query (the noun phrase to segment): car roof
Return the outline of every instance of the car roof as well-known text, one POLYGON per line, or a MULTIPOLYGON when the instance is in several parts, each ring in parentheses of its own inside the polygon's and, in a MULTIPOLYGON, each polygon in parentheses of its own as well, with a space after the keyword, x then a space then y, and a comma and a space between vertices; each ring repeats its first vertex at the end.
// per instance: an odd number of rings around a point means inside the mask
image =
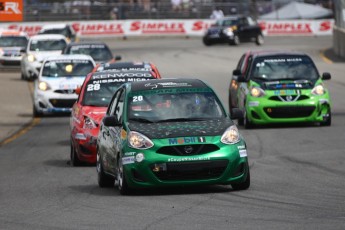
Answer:
POLYGON ((59 23, 57 24, 47 24, 42 26, 41 31, 45 30, 54 29, 62 29, 66 27, 67 26, 69 25, 65 23, 59 23))
POLYGON ((100 41, 80 41, 78 42, 72 42, 68 44, 69 47, 74 46, 92 45, 103 45, 107 46, 108 45, 104 42, 100 41))
POLYGON ((183 89, 184 88, 210 88, 206 83, 199 79, 187 78, 166 78, 162 79, 148 80, 144 82, 133 82, 126 86, 131 87, 131 91, 141 91, 157 89, 157 90, 162 89, 162 90, 166 89, 179 88, 183 89))
POLYGON ((62 55, 58 55, 52 56, 47 58, 46 60, 52 61, 57 60, 73 60, 77 59, 82 60, 89 60, 93 62, 94 62, 91 56, 82 54, 60 54, 62 55))
POLYGON ((304 53, 299 51, 283 50, 258 50, 256 51, 249 51, 249 54, 253 56, 254 57, 259 57, 272 56, 276 56, 293 55, 297 55, 308 56, 308 55, 304 53))
POLYGON ((28 37, 28 35, 24 32, 16 30, 4 30, 0 29, 0 37, 3 36, 21 36, 28 37))
POLYGON ((65 36, 60 34, 37 34, 39 35, 35 35, 31 37, 30 36, 30 40, 41 40, 56 39, 62 39, 67 40, 65 36))

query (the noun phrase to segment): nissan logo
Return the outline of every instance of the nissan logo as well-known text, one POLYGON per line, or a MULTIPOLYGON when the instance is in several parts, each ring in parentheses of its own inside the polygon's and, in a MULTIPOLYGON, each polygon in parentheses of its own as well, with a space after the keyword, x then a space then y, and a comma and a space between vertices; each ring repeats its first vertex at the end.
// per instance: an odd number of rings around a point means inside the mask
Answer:
POLYGON ((192 153, 193 149, 193 147, 191 146, 185 146, 184 148, 184 152, 188 154, 192 153))

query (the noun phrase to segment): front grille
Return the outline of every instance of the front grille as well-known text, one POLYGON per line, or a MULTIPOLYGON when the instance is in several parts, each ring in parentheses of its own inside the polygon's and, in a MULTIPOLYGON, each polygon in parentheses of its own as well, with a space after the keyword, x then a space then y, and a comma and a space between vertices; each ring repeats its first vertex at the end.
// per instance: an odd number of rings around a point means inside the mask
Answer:
POLYGON ((74 94, 75 92, 76 91, 72 89, 64 90, 66 89, 62 90, 57 90, 53 91, 56 93, 63 94, 74 94))
POLYGON ((211 144, 201 144, 199 145, 185 145, 173 146, 169 146, 163 147, 157 150, 157 153, 168 155, 179 156, 186 156, 195 155, 204 154, 212 152, 219 150, 219 147, 215 145, 211 144))
POLYGON ((156 172, 152 169, 154 169, 155 165, 151 165, 151 169, 157 178, 163 181, 186 180, 195 180, 212 179, 220 177, 224 172, 228 164, 228 160, 214 160, 212 161, 186 162, 172 163, 167 163, 166 166, 167 166, 165 171, 160 171, 156 172))
POLYGON ((285 106, 283 107, 265 107, 264 110, 267 115, 272 118, 292 118, 307 117, 311 115, 314 111, 315 110, 315 106, 285 106))
POLYGON ((273 96, 269 98, 269 100, 276 101, 288 101, 286 102, 293 101, 298 101, 305 100, 309 99, 309 97, 305 95, 293 95, 289 97, 288 95, 284 96, 273 96))
POLYGON ((72 108, 73 104, 75 103, 76 99, 51 99, 49 100, 52 105, 57 108, 72 108))
POLYGON ((3 55, 3 56, 8 57, 19 57, 22 55, 19 53, 6 53, 4 54, 3 55))

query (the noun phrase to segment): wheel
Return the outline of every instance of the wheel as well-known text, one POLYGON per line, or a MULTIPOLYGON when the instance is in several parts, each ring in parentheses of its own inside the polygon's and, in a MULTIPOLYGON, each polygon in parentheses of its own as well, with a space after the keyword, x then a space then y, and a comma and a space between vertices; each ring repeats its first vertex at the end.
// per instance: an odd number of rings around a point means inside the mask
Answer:
POLYGON ((248 111, 244 110, 243 123, 244 128, 247 129, 253 128, 253 124, 248 120, 247 112, 248 111))
POLYGON ((323 126, 331 126, 332 117, 331 112, 332 111, 329 111, 329 115, 326 121, 320 122, 320 125, 323 126))
POLYGON ((245 181, 241 183, 231 184, 232 188, 237 191, 240 190, 245 190, 249 188, 250 186, 250 173, 249 168, 248 166, 248 171, 246 180, 245 181))
POLYGON ((240 40, 238 35, 234 35, 234 37, 232 41, 231 40, 230 45, 233 45, 238 46, 240 44, 240 40))
POLYGON ((43 113, 38 111, 36 107, 35 106, 34 104, 33 107, 33 117, 42 117, 43 115, 43 113))
POLYGON ((121 195, 127 195, 131 193, 131 189, 129 188, 126 180, 125 173, 123 171, 123 166, 122 161, 119 156, 118 158, 117 169, 117 185, 121 195))
POLYGON ((203 44, 207 46, 211 46, 212 44, 212 43, 208 38, 204 37, 203 40, 203 44))
POLYGON ((115 178, 112 177, 105 174, 102 163, 101 158, 99 152, 97 152, 97 157, 96 168, 97 172, 98 182, 99 187, 103 188, 104 187, 112 187, 114 186, 115 178))
POLYGON ((262 34, 258 34, 256 37, 255 42, 257 45, 263 45, 264 43, 264 38, 262 34))
POLYGON ((79 166, 83 163, 79 160, 79 158, 76 153, 75 149, 72 143, 72 142, 71 140, 70 147, 70 158, 71 166, 79 166))

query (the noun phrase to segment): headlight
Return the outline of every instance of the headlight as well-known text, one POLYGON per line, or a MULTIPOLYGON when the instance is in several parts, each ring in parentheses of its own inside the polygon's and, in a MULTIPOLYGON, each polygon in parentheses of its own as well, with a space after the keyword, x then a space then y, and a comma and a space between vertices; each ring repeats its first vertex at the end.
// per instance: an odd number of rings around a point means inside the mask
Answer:
POLYGON ((34 55, 33 54, 29 54, 27 57, 28 61, 30 62, 34 62, 36 59, 34 55))
POLYGON ((234 144, 240 141, 240 136, 237 128, 234 124, 233 126, 230 126, 224 133, 221 138, 221 142, 225 144, 234 144))
POLYGON ((318 85, 316 86, 312 89, 311 93, 315 95, 323 95, 325 92, 325 87, 324 89, 323 85, 318 85))
POLYGON ((265 95, 265 94, 264 90, 259 87, 252 87, 250 91, 251 96, 256 97, 261 97, 265 95))
POLYGON ((86 129, 93 129, 97 127, 97 123, 93 120, 90 118, 85 116, 84 119, 84 123, 83 128, 86 129))
POLYGON ((229 36, 233 35, 233 29, 231 28, 225 28, 227 29, 223 29, 223 33, 229 36))
POLYGON ((152 147, 153 146, 153 142, 147 137, 140 133, 132 131, 130 131, 128 135, 128 143, 129 147, 131 147, 137 149, 147 149, 152 147))
POLYGON ((42 81, 38 83, 38 88, 43 91, 47 91, 47 90, 51 89, 49 85, 48 84, 48 83, 42 81))
POLYGON ((2 50, 0 47, 0 56, 3 56, 4 54, 3 48, 2 50))

